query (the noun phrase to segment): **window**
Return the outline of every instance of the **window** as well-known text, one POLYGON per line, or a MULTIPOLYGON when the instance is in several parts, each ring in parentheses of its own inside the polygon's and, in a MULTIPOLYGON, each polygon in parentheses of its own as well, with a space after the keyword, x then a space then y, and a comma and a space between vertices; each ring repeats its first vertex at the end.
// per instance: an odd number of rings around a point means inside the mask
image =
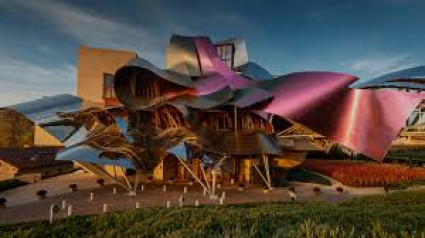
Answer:
POLYGON ((228 67, 232 69, 234 68, 234 60, 235 48, 233 44, 219 44, 221 45, 216 45, 217 52, 221 59, 226 65, 228 67))
POLYGON ((111 99, 116 98, 114 90, 114 75, 110 74, 108 74, 104 73, 103 78, 103 98, 106 99, 111 99))

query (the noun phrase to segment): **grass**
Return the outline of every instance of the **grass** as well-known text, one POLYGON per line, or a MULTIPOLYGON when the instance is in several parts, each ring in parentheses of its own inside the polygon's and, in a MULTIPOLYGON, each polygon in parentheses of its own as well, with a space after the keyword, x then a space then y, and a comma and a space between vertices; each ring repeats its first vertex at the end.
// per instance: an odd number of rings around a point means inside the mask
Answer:
POLYGON ((385 195, 360 198, 337 204, 318 202, 294 203, 271 203, 238 205, 186 207, 180 209, 154 208, 148 208, 100 215, 82 216, 76 216, 58 221, 53 225, 49 225, 45 222, 35 222, 13 225, 0 226, 0 237, 154 237, 357 237, 361 236, 370 237, 425 237, 425 192, 420 190, 415 192, 398 192, 385 195))

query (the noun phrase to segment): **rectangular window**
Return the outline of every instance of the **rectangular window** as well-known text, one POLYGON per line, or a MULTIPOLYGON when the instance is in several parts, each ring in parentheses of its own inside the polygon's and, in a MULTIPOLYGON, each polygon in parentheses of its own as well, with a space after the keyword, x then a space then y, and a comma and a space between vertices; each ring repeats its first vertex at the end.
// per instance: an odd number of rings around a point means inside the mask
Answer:
POLYGON ((234 68, 234 60, 235 48, 233 44, 218 44, 220 45, 216 45, 217 52, 221 59, 226 65, 228 67, 232 69, 234 68))
POLYGON ((103 78, 103 98, 106 99, 112 99, 116 98, 114 88, 114 75, 110 74, 104 73, 103 78))

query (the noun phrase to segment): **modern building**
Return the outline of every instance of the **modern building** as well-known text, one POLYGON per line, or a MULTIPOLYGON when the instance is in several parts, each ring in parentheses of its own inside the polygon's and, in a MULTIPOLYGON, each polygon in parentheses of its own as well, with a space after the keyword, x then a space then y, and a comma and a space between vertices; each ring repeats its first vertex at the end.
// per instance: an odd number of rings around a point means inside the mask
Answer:
POLYGON ((336 144, 381 161, 411 113, 423 99, 423 93, 356 85, 357 76, 333 72, 299 72, 276 77, 257 64, 249 60, 245 42, 238 37, 213 43, 208 37, 190 37, 173 35, 167 48, 166 69, 161 69, 132 52, 81 47, 79 51, 77 96, 61 95, 12 106, 8 108, 24 116, 43 132, 42 144, 60 144, 63 148, 57 155, 57 160, 71 160, 93 173, 113 179, 132 193, 136 192, 141 180, 192 180, 202 185, 210 195, 214 196, 216 183, 261 183, 270 189, 285 179, 287 170, 302 163, 308 150, 325 150, 336 144))

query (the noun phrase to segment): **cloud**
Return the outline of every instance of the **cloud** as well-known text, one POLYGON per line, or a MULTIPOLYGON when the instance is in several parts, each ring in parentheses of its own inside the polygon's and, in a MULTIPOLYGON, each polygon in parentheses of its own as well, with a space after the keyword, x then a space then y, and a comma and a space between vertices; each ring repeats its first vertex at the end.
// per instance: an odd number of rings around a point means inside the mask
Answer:
POLYGON ((4 106, 17 103, 23 101, 31 100, 46 96, 63 93, 74 93, 76 84, 76 67, 70 64, 64 64, 58 67, 44 67, 31 62, 0 56, 0 96, 1 94, 0 106, 4 106))
POLYGON ((418 65, 414 58, 413 58, 408 55, 383 56, 382 56, 374 56, 361 58, 353 61, 348 64, 348 68, 352 73, 368 77, 373 77, 407 68, 413 67, 418 65))
MULTIPOLYGON (((215 4, 208 1, 202 2, 190 9, 175 3, 167 3, 151 0, 143 3, 137 2, 131 5, 135 10, 139 9, 143 17, 135 15, 132 19, 138 24, 126 22, 121 11, 113 15, 107 15, 98 10, 73 4, 62 0, 16 0, 12 1, 0 0, 0 7, 4 10, 8 10, 21 19, 37 22, 38 27, 37 33, 45 34, 55 40, 57 36, 66 36, 74 42, 95 47, 135 50, 144 58, 161 67, 165 66, 165 50, 171 33, 196 35, 212 26, 224 26, 230 29, 252 29, 255 23, 251 22, 245 17, 228 9, 225 4, 215 4), (193 32, 192 27, 199 30, 193 32), (184 11, 176 11, 180 8, 184 11), (144 22, 140 19, 144 17, 144 22)), ((75 66, 68 63, 70 59, 65 58, 55 61, 49 61, 48 56, 61 50, 42 42, 36 42, 34 51, 44 57, 40 62, 25 60, 0 54, 0 105, 30 100, 46 95, 51 95, 61 93, 74 93, 76 82, 75 66)), ((8 55, 20 55, 15 51, 8 55)))
POLYGON ((48 0, 32 0, 30 1, 22 0, 13 1, 14 6, 34 14, 38 19, 43 19, 53 26, 57 32, 70 36, 80 43, 92 46, 101 47, 136 50, 142 52, 143 56, 157 63, 162 63, 165 57, 158 52, 159 47, 156 41, 155 36, 144 30, 140 27, 127 23, 112 20, 94 12, 89 12, 77 7, 60 1, 48 0))

